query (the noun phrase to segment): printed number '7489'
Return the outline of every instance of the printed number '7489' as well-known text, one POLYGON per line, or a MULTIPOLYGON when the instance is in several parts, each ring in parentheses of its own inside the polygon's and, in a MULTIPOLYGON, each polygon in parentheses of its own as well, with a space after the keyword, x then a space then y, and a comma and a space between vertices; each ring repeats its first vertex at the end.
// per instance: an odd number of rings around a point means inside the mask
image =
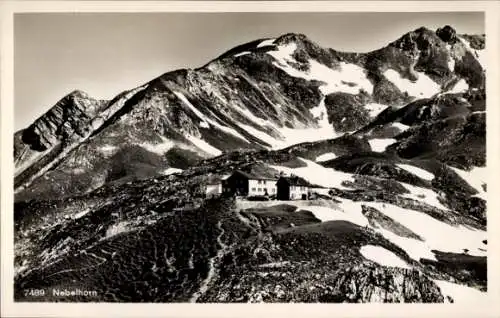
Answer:
POLYGON ((25 297, 37 297, 44 296, 45 294, 45 290, 43 289, 27 289, 23 291, 25 292, 24 293, 25 297))

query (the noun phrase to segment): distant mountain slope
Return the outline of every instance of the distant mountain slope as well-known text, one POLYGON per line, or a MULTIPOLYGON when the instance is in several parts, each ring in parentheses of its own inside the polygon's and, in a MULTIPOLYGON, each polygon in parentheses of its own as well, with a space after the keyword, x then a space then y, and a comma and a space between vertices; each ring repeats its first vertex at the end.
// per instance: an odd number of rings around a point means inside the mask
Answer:
POLYGON ((58 195, 71 195, 90 191, 108 182, 124 181, 183 169, 199 159, 213 157, 232 150, 277 149, 304 142, 332 139, 369 125, 378 114, 388 107, 400 107, 417 99, 430 98, 445 91, 470 93, 484 88, 484 69, 482 57, 484 38, 473 36, 457 36, 453 30, 446 29, 436 32, 420 27, 379 50, 363 54, 342 52, 320 47, 302 34, 287 34, 277 38, 253 41, 231 50, 200 68, 180 70, 167 73, 137 88, 122 93, 110 101, 97 101, 78 91, 67 96, 25 130, 16 133, 14 154, 16 166, 15 188, 17 200, 58 195), (136 145, 143 155, 128 158, 131 167, 117 172, 115 167, 130 148, 136 145))
POLYGON ((371 122, 352 135, 366 138, 373 151, 384 152, 396 152, 401 158, 433 158, 461 169, 469 169, 475 166, 484 166, 486 161, 486 127, 485 94, 484 90, 471 93, 450 93, 437 95, 432 98, 416 100, 401 108, 388 108, 382 112, 371 122))

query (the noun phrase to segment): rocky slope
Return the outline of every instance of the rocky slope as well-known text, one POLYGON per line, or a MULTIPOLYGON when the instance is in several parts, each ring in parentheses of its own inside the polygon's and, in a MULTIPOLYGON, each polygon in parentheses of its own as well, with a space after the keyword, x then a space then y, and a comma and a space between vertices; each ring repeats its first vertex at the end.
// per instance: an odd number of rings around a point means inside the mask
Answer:
POLYGON ((443 92, 464 93, 470 94, 484 88, 484 66, 481 59, 484 49, 484 38, 473 36, 459 36, 447 27, 437 33, 423 27, 406 34, 382 49, 362 54, 341 52, 321 47, 302 34, 287 34, 275 39, 258 40, 235 48, 198 69, 186 69, 167 73, 135 89, 122 93, 110 101, 96 101, 79 91, 70 94, 26 129, 16 133, 14 154, 16 165, 15 189, 17 200, 83 193, 123 177, 129 180, 187 168, 199 159, 215 156, 227 151, 283 148, 294 144, 333 138, 356 131, 371 122, 380 112, 390 106, 398 108, 416 99, 431 98, 443 92), (116 172, 115 162, 120 162, 132 146, 143 155, 127 159, 132 168, 116 172))
POLYGON ((446 302, 484 299, 487 285, 485 107, 484 36, 457 35, 450 26, 433 31, 420 27, 379 50, 361 54, 324 49, 301 34, 287 34, 278 38, 259 40, 236 47, 200 68, 169 72, 110 101, 97 101, 75 90, 29 127, 15 134, 16 186, 15 221, 15 299, 21 301, 244 302, 446 302), (310 201, 247 201, 230 197, 206 198, 206 184, 237 169, 269 175, 292 174, 304 179, 313 187, 310 201), (98 293, 90 297, 45 295, 34 299, 22 291, 30 288, 89 289, 98 293))
POLYGON ((64 199, 16 203, 16 299, 23 301, 127 301, 162 302, 166 301, 229 302, 293 301, 297 302, 432 302, 455 301, 455 293, 441 288, 447 283, 473 294, 486 289, 486 229, 476 217, 453 210, 452 200, 441 194, 418 175, 412 175, 415 180, 404 182, 393 178, 347 173, 317 165, 306 159, 296 158, 302 165, 290 165, 290 156, 264 156, 262 151, 260 159, 242 154, 216 158, 177 174, 118 185, 108 185, 82 196, 64 199), (252 166, 270 171, 290 171, 318 185, 315 191, 324 198, 307 201, 267 202, 236 201, 232 198, 205 199, 204 192, 205 183, 213 174, 224 174, 236 168, 248 169, 252 166), (24 296, 22 291, 27 288, 81 288, 90 286, 99 293, 94 297, 55 297, 33 298, 24 296))

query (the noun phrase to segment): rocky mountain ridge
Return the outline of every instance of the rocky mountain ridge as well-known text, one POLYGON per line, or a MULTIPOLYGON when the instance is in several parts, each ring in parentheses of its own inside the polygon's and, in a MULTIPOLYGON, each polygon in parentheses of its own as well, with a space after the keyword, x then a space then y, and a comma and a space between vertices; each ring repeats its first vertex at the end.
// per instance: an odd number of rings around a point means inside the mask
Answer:
MULTIPOLYGON (((27 128, 16 133, 14 154, 16 166, 15 190, 19 199, 63 193, 73 194, 91 190, 113 178, 112 168, 101 163, 122 157, 128 146, 137 145, 147 159, 135 163, 143 168, 145 176, 186 168, 179 164, 181 158, 189 162, 234 150, 274 149, 298 143, 334 138, 357 130, 370 123, 386 107, 401 107, 412 100, 426 98, 445 92, 461 94, 484 90, 484 69, 474 55, 481 50, 472 49, 466 37, 433 32, 424 27, 406 34, 383 49, 367 53, 344 53, 322 48, 301 34, 286 34, 276 39, 258 40, 233 49, 200 68, 169 72, 135 89, 123 93, 110 101, 96 101, 78 90, 64 98, 52 109, 27 128), (50 190, 41 184, 51 183, 50 190)), ((123 171, 114 175, 129 174, 123 171)))

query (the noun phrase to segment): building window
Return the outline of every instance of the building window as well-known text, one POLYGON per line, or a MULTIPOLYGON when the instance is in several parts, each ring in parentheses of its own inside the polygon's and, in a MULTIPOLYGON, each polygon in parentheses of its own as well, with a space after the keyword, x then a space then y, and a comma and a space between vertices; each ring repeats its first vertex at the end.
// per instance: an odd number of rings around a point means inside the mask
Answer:
POLYGON ((263 182, 264 186, 266 184, 266 180, 264 180, 263 182))
POLYGON ((261 192, 262 190, 262 188, 258 188, 258 192, 261 192))
POLYGON ((252 188, 252 191, 255 192, 256 190, 256 188, 252 188))

